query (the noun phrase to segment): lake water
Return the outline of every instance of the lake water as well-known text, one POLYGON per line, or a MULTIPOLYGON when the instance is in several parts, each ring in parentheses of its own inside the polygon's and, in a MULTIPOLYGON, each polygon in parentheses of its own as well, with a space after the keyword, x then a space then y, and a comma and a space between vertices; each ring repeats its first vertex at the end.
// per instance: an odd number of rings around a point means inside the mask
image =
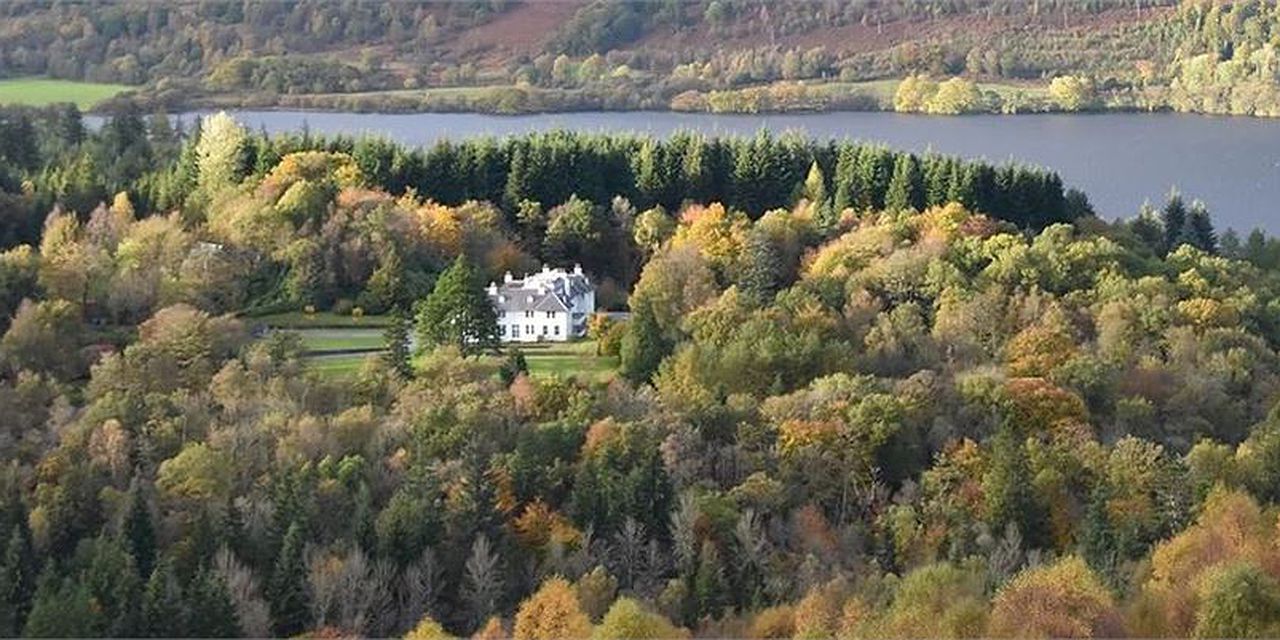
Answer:
POLYGON ((936 117, 882 113, 834 113, 774 115, 720 115, 655 112, 606 112, 502 116, 470 114, 380 114, 268 111, 236 111, 231 114, 249 127, 276 132, 306 127, 321 133, 377 133, 408 144, 427 144, 442 138, 458 139, 479 135, 502 135, 561 128, 592 132, 637 132, 664 136, 680 130, 695 130, 710 134, 751 135, 763 127, 775 132, 794 130, 816 137, 883 142, 894 147, 951 154, 1000 162, 1011 159, 1053 168, 1071 185, 1086 191, 1098 212, 1106 218, 1133 216, 1145 200, 1160 205, 1173 187, 1189 199, 1200 199, 1208 205, 1218 227, 1245 230, 1260 227, 1280 235, 1280 120, 1165 114, 1123 114, 936 117))

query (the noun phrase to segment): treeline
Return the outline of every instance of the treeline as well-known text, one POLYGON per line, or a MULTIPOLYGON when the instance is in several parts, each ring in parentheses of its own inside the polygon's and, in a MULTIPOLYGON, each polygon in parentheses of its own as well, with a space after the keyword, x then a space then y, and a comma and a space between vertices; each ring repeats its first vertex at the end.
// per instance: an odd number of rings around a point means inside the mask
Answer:
POLYGON ((752 138, 713 138, 681 132, 666 140, 624 136, 601 136, 560 131, 496 140, 443 141, 425 149, 412 149, 377 139, 308 139, 295 136, 246 138, 246 160, 240 177, 259 176, 285 153, 313 149, 348 153, 370 182, 397 194, 410 187, 421 197, 450 205, 476 199, 499 204, 513 217, 523 201, 549 206, 567 201, 573 195, 599 203, 620 195, 642 210, 659 204, 672 212, 685 202, 721 202, 754 218, 771 209, 789 207, 813 168, 818 170, 834 216, 845 209, 878 209, 898 197, 902 206, 919 209, 953 200, 1024 227, 1033 228, 1071 219, 1086 212, 1069 204, 1060 178, 1052 172, 1013 164, 997 166, 936 155, 919 156, 852 142, 817 142, 794 135, 773 136, 763 131, 752 138))
MULTIPOLYGON (((349 154, 370 184, 397 195, 411 188, 420 197, 451 205, 477 199, 500 205, 513 222, 521 203, 527 200, 548 208, 575 196, 602 204, 619 195, 643 210, 658 204, 673 212, 684 202, 720 202, 756 217, 771 209, 790 206, 813 168, 820 174, 830 216, 843 210, 881 208, 891 199, 918 210, 952 200, 1031 229, 1084 214, 1086 205, 1066 196, 1060 178, 1052 172, 1015 165, 995 166, 931 154, 919 156, 852 142, 817 142, 793 135, 773 136, 763 131, 752 138, 713 138, 682 132, 666 140, 556 132, 495 140, 442 141, 428 148, 413 149, 375 138, 323 138, 302 133, 269 138, 246 132, 232 179, 263 178, 285 154, 316 149, 349 154)), ((0 156, 9 161, 9 191, 23 180, 31 181, 35 214, 57 202, 83 215, 114 192, 127 191, 140 211, 166 211, 180 206, 197 183, 195 149, 199 142, 198 132, 179 150, 175 145, 176 134, 163 117, 146 121, 136 109, 125 109, 108 119, 100 134, 87 137, 77 111, 64 109, 32 110, 17 108, 4 110, 3 124, 13 129, 0 156)))

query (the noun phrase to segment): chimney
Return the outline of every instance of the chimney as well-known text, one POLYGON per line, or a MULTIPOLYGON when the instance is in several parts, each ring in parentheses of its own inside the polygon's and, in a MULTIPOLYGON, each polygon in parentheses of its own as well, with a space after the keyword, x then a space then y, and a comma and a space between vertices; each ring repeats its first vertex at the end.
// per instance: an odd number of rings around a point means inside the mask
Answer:
POLYGON ((513 276, 511 272, 507 271, 504 275, 504 284, 510 284, 513 280, 513 276))
POLYGON ((574 275, 582 275, 583 273, 582 267, 579 263, 575 263, 573 271, 574 275))
POLYGON ((488 286, 488 295, 496 295, 498 289, 496 283, 491 281, 488 286))

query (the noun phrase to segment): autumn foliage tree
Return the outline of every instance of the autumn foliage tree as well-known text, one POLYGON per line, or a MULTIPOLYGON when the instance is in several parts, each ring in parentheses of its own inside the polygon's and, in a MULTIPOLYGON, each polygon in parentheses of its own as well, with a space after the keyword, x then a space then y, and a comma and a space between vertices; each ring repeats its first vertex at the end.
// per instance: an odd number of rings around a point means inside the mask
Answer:
POLYGON ((554 577, 544 582, 541 587, 522 603, 517 611, 513 631, 513 638, 520 640, 567 640, 591 638, 591 621, 581 609, 574 588, 564 578, 554 577))

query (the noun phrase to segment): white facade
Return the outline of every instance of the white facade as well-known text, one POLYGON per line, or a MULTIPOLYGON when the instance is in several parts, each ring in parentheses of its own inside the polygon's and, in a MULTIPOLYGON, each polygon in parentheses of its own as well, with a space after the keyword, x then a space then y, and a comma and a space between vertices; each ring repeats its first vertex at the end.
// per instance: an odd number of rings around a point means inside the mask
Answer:
POLYGON ((491 282, 487 292, 497 311, 500 340, 505 343, 562 342, 585 336, 587 320, 595 310, 594 287, 578 265, 572 272, 544 267, 541 272, 526 275, 518 279, 507 273, 501 286, 491 282))

